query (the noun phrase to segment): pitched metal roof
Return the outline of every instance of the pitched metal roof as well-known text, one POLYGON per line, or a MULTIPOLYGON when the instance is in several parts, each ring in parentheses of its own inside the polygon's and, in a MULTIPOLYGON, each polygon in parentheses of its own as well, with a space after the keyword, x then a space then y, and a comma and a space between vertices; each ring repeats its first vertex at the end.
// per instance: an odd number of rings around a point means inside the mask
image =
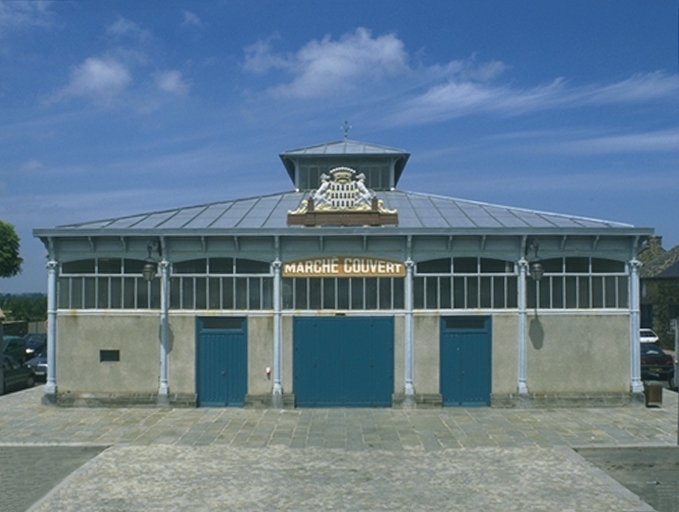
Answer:
MULTIPOLYGON (((454 233, 483 231, 487 233, 524 232, 570 233, 577 232, 607 232, 611 230, 648 234, 652 233, 651 229, 636 229, 632 225, 609 221, 516 208, 421 193, 398 191, 385 191, 377 194, 386 208, 398 210, 399 221, 397 226, 354 228, 350 229, 387 230, 390 234, 436 232, 454 233)), ((83 223, 65 225, 50 229, 35 229, 35 236, 95 236, 111 234, 132 236, 150 231, 162 231, 169 234, 214 234, 226 232, 258 234, 289 234, 300 233, 304 230, 348 229, 335 227, 311 228, 287 225, 287 213, 299 207, 308 194, 304 192, 287 192, 278 194, 247 198, 83 223)))
POLYGON ((339 141, 315 145, 291 150, 283 152, 280 156, 319 155, 409 155, 406 151, 399 149, 346 139, 339 141))

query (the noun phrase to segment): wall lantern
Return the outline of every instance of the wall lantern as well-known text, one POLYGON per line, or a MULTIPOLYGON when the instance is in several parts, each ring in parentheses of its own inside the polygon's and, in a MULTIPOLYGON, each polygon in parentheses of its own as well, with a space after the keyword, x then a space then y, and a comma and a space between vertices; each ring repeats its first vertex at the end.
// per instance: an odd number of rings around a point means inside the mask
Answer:
POLYGON ((157 272, 157 264, 156 260, 152 256, 152 252, 157 252, 159 257, 161 256, 160 250, 160 246, 158 241, 147 241, 147 248, 148 256, 145 261, 142 271, 143 276, 146 281, 150 281, 156 276, 157 272))
POLYGON ((539 245, 536 239, 532 239, 526 248, 526 253, 530 250, 534 250, 534 257, 529 260, 529 273, 532 278, 536 281, 540 281, 544 274, 544 269, 538 254, 539 245))

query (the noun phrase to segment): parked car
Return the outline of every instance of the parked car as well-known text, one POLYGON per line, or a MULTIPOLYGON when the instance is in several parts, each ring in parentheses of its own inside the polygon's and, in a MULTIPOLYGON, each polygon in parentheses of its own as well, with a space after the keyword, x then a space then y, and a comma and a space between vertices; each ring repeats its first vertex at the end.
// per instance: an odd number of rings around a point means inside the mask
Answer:
POLYGON ((4 393, 11 391, 26 388, 33 387, 35 382, 35 377, 33 372, 30 368, 23 366, 15 359, 7 355, 3 355, 3 373, 4 393))
POLYGON ((4 338, 3 355, 7 355, 10 356, 22 364, 25 359, 26 353, 26 346, 24 341, 22 337, 10 335, 6 335, 4 338))
POLYGON ((30 333, 24 336, 24 341, 26 345, 26 358, 29 359, 41 353, 46 345, 46 333, 30 333))
POLYGON ((651 329, 647 328, 641 328, 640 331, 640 341, 643 343, 659 343, 659 338, 655 332, 651 329))
POLYGON ((46 347, 43 347, 42 351, 24 363, 24 366, 30 368, 33 372, 35 376, 36 380, 45 381, 47 374, 47 351, 46 347))
POLYGON ((651 380, 666 381, 670 384, 670 377, 672 377, 674 372, 674 362, 673 357, 663 351, 658 345, 651 343, 641 344, 641 380, 651 380))

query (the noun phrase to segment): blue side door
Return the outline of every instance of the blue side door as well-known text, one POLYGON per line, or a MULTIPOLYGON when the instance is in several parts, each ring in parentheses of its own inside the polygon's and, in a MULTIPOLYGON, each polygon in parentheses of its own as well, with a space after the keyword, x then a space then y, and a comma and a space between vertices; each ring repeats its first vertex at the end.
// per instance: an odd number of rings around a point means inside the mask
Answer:
POLYGON ((392 317, 338 317, 311 318, 299 317, 294 319, 294 340, 293 383, 296 405, 302 407, 363 407, 390 406, 394 387, 394 326, 392 317))
POLYGON ((440 389, 444 406, 485 406, 490 405, 491 384, 491 321, 489 317, 443 317, 441 321, 440 364, 440 389))
POLYGON ((198 405, 209 407, 244 406, 247 389, 247 325, 246 318, 206 317, 197 319, 197 341, 196 370, 198 405))

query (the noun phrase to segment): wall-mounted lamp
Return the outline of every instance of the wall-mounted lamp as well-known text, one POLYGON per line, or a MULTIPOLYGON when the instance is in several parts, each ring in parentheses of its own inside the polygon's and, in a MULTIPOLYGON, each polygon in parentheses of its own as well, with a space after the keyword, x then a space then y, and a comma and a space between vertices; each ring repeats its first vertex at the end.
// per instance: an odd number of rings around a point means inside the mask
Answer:
POLYGON ((161 256, 160 245, 158 241, 151 241, 151 240, 147 242, 147 249, 148 255, 143 266, 142 271, 143 276, 146 281, 150 281, 156 276, 157 272, 157 264, 156 260, 152 257, 152 253, 157 252, 159 257, 161 256))
POLYGON ((544 269, 542 265, 541 261, 538 255, 539 244, 536 239, 531 239, 526 247, 526 256, 529 250, 534 250, 534 255, 529 261, 529 273, 532 278, 536 281, 540 281, 544 274, 544 269))

